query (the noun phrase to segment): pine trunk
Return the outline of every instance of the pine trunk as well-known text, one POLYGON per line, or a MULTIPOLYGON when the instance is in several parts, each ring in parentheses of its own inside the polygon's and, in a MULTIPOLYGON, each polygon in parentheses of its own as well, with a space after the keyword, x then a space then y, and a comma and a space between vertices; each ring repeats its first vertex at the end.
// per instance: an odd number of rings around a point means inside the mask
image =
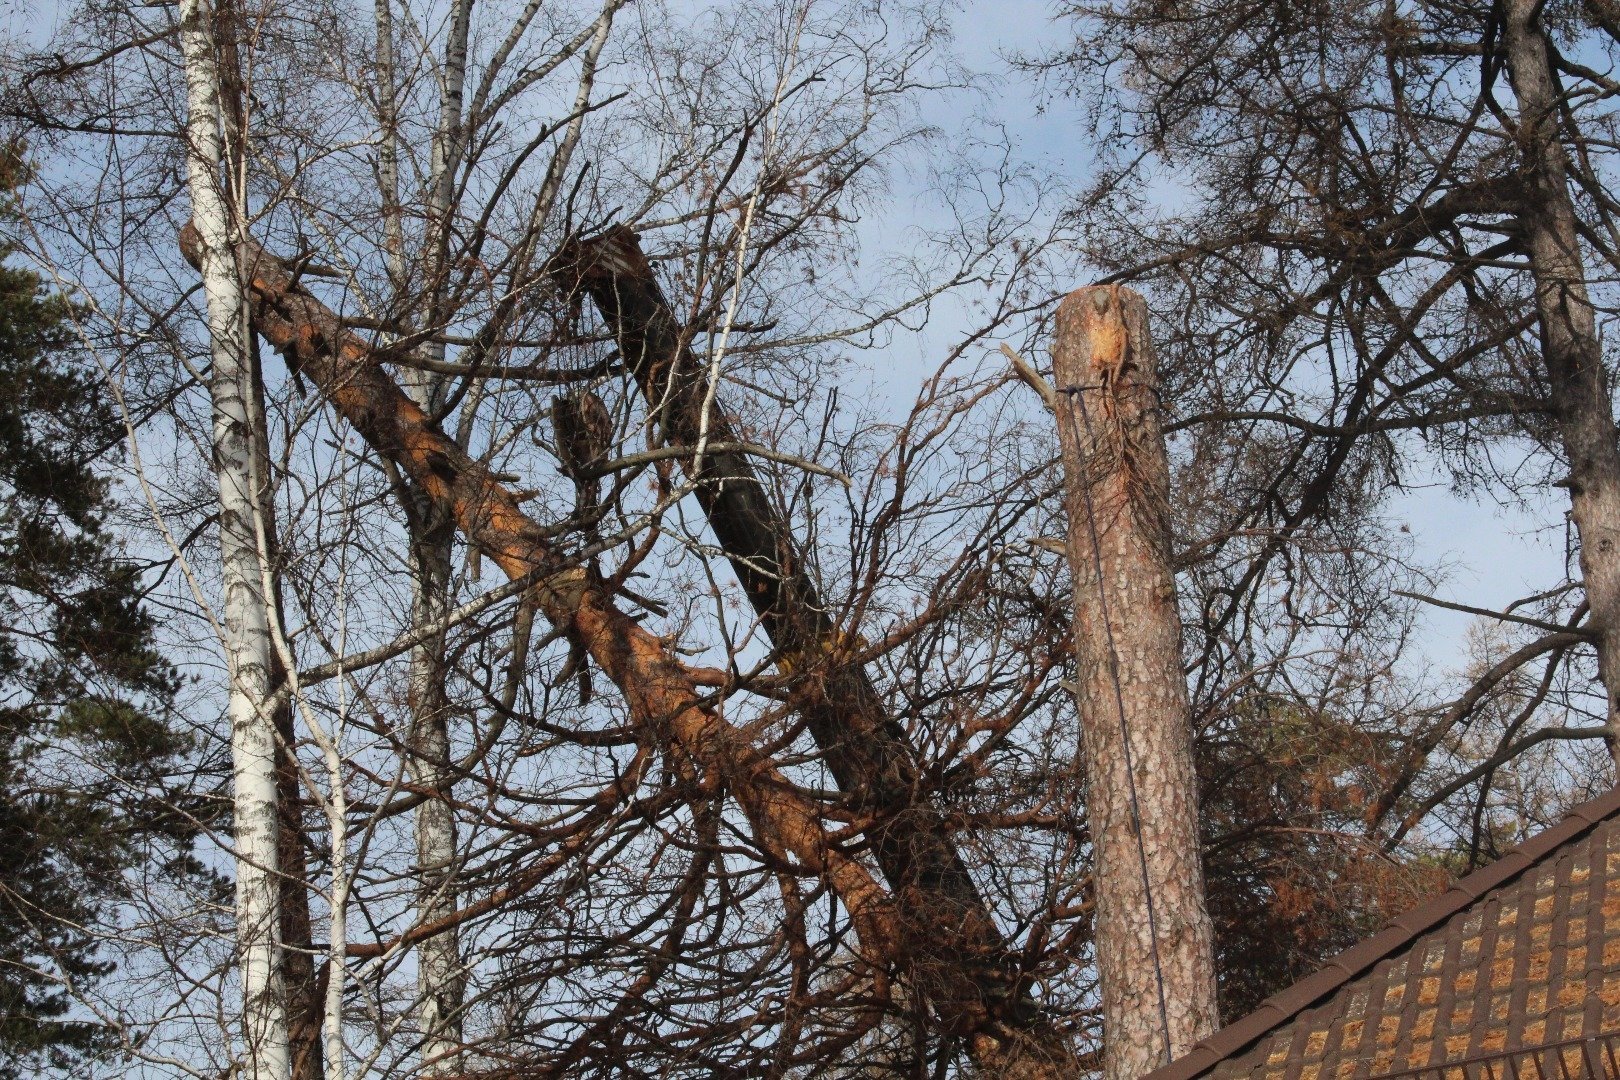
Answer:
POLYGON ((1598 634, 1599 673, 1606 690, 1610 750, 1620 764, 1620 459, 1611 395, 1588 291, 1558 114, 1564 94, 1549 54, 1551 46, 1540 20, 1541 0, 1509 0, 1504 9, 1503 39, 1511 82, 1518 100, 1517 137, 1527 179, 1519 220, 1534 282, 1543 364, 1569 471, 1565 480, 1580 546, 1579 560, 1593 628, 1598 634))
MULTIPOLYGON (((309 881, 303 834, 303 803, 302 786, 292 751, 297 739, 291 702, 278 708, 275 719, 278 735, 277 755, 279 911, 283 983, 285 987, 291 1078, 295 1080, 317 1080, 324 1075, 322 977, 315 964, 313 926, 309 903, 309 881)), ((285 674, 278 662, 273 669, 274 689, 281 690, 285 674)))
POLYGON ((1103 1009, 1105 1075, 1112 1080, 1134 1080, 1184 1053, 1217 1025, 1212 928, 1204 900, 1189 702, 1184 678, 1168 519, 1169 474, 1157 398, 1157 366, 1142 298, 1117 286, 1082 289, 1065 298, 1058 310, 1054 367, 1068 518, 1068 555, 1073 583, 1076 696, 1081 720, 1095 887, 1095 943, 1103 1009))
MULTIPOLYGON (((1001 934, 936 810, 928 803, 927 788, 904 729, 888 712, 881 693, 860 663, 852 661, 848 630, 835 625, 788 523, 782 519, 746 453, 710 448, 694 474, 692 459, 682 459, 707 520, 787 669, 808 675, 800 711, 841 792, 871 816, 872 851, 899 904, 902 954, 909 958, 907 985, 948 1028, 967 1036, 981 1065, 1007 1077, 1072 1075, 1074 1060, 1068 1043, 1032 1003, 1020 953, 1001 934)), ((612 331, 649 408, 655 410, 666 443, 697 447, 705 434, 710 447, 740 441, 720 400, 711 394, 707 365, 697 362, 632 230, 618 229, 566 247, 553 261, 553 276, 568 295, 587 293, 612 331)))

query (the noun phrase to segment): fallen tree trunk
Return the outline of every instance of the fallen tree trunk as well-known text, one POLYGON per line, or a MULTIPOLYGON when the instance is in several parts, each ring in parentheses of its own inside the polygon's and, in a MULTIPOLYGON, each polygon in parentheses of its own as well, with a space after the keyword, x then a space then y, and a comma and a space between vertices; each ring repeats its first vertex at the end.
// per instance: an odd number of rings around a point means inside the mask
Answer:
MULTIPOLYGON (((695 671, 677 659, 667 644, 617 608, 602 582, 549 546, 546 528, 523 513, 515 496, 452 440, 392 381, 367 343, 347 331, 334 313, 300 287, 285 264, 248 242, 243 257, 254 328, 315 386, 372 448, 393 462, 452 518, 464 535, 512 579, 541 575, 530 595, 536 610, 557 628, 584 644, 596 666, 619 687, 632 714, 654 743, 718 775, 753 827, 754 841, 773 859, 800 865, 825 879, 851 917, 862 954, 882 988, 888 969, 900 969, 911 986, 950 986, 937 1000, 959 1006, 938 1016, 947 1031, 967 1038, 978 1065, 998 1076, 1019 1080, 1070 1075, 1073 1059, 1066 1046, 1028 1025, 1006 1022, 990 1011, 998 1005, 976 980, 968 980, 972 958, 953 964, 943 951, 900 929, 917 924, 859 861, 829 839, 818 802, 802 793, 707 700, 700 687, 713 682, 713 673, 695 671)), ((181 249, 194 265, 199 251, 196 232, 190 225, 181 232, 181 249)), ((937 923, 928 928, 933 938, 950 937, 951 926, 937 923)))
MULTIPOLYGON (((375 450, 390 460, 456 521, 457 527, 513 580, 554 569, 530 593, 536 608, 555 626, 582 640, 596 665, 620 687, 633 716, 650 733, 721 777, 755 829, 755 840, 772 857, 816 871, 832 885, 850 913, 866 955, 885 961, 894 935, 895 915, 887 893, 862 866, 828 839, 816 807, 703 697, 698 675, 674 656, 668 644, 618 609, 602 585, 549 547, 544 526, 525 515, 513 494, 441 430, 377 364, 369 345, 344 329, 336 315, 298 286, 285 266, 254 243, 245 241, 243 256, 255 330, 274 346, 375 450)), ((181 233, 182 251, 193 265, 201 252, 197 233, 189 224, 181 233)))
MULTIPOLYGON (((548 547, 543 526, 524 515, 512 493, 441 431, 377 364, 367 344, 345 330, 335 314, 298 286, 284 265, 248 241, 243 254, 254 326, 378 452, 393 462, 454 518, 459 528, 513 580, 553 569, 531 592, 537 611, 585 644, 595 664, 621 688, 632 713, 649 735, 720 776, 754 827, 755 839, 770 857, 815 871, 829 882, 851 915, 865 955, 879 968, 891 961, 896 913, 886 892, 859 862, 828 840, 817 807, 703 697, 697 675, 673 655, 668 645, 618 609, 600 583, 548 547)), ((189 224, 181 233, 182 251, 195 266, 202 252, 197 232, 189 224)))
POLYGON ((658 422, 665 443, 708 447, 700 462, 680 459, 721 548, 775 647, 782 667, 804 677, 798 709, 840 789, 859 812, 870 818, 871 850, 897 898, 902 949, 917 977, 910 987, 942 1021, 961 1034, 997 1032, 1041 1059, 1070 1062, 1068 1043, 1044 1021, 1030 1002, 1021 954, 1002 936, 929 797, 914 751, 862 664, 852 661, 847 629, 835 626, 787 522, 778 512, 748 455, 729 448, 745 443, 710 386, 708 367, 697 360, 631 229, 620 228, 566 245, 552 260, 552 277, 567 296, 588 295, 616 337, 621 355, 658 422))

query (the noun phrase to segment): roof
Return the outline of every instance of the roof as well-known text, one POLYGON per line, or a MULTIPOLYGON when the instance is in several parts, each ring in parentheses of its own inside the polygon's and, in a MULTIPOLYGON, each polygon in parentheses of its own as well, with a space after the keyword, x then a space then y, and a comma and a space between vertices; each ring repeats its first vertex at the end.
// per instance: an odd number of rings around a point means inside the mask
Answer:
POLYGON ((1575 808, 1559 823, 1395 920, 1389 927, 1330 959, 1316 973, 1271 997, 1252 1013, 1217 1032, 1143 1080, 1237 1079, 1315 1080, 1322 1077, 1375 1077, 1512 1050, 1620 1031, 1620 792, 1619 788, 1575 808))

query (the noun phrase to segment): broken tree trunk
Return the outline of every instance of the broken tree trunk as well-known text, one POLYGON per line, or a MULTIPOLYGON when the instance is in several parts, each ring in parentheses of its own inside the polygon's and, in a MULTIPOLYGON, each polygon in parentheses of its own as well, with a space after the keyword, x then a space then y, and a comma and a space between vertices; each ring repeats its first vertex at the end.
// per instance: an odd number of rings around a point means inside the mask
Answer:
MULTIPOLYGON (((288 266, 249 241, 243 251, 254 328, 312 383, 363 438, 451 516, 459 529, 511 578, 541 577, 529 594, 536 611, 587 648, 594 663, 618 687, 649 744, 715 773, 751 822, 755 841, 773 859, 802 866, 825 880, 850 915, 862 956, 873 965, 877 988, 884 993, 883 972, 898 967, 915 981, 922 966, 906 950, 931 948, 942 978, 960 986, 967 965, 952 967, 938 946, 902 937, 896 901, 857 859, 829 837, 821 818, 822 804, 796 788, 745 734, 726 722, 702 688, 719 682, 720 673, 691 669, 675 656, 672 644, 650 633, 615 605, 602 581, 549 546, 549 530, 523 513, 515 496, 441 430, 389 377, 369 344, 346 330, 338 317, 296 283, 288 266)), ((982 1019, 977 1027, 957 1031, 950 1016, 938 1016, 942 1029, 965 1036, 976 1063, 987 1074, 1014 1080, 1051 1080, 1076 1074, 1073 1054, 1047 1027, 982 1019)), ((189 226, 181 232, 181 249, 194 266, 200 250, 195 229, 189 226)), ((932 936, 950 938, 951 926, 935 925, 932 936)), ((998 1003, 987 998, 980 1007, 987 1010, 998 1003)))
POLYGON ((1580 245, 1580 229, 1569 187, 1568 165, 1558 115, 1566 100, 1552 58, 1553 46, 1542 20, 1543 0, 1513 0, 1503 6, 1502 36, 1510 81, 1518 101, 1516 136, 1527 179, 1518 217, 1534 283, 1542 358, 1555 417, 1570 472, 1564 480, 1580 545, 1579 562, 1597 641, 1599 675, 1606 689, 1609 751, 1620 765, 1620 454, 1612 402, 1580 245))
POLYGON ((1110 1080, 1134 1080, 1185 1052, 1214 1028, 1217 1020, 1211 925, 1204 902, 1189 702, 1183 672, 1168 519, 1168 469, 1157 398, 1157 362, 1148 333, 1146 305, 1136 293, 1111 286, 1077 290, 1058 309, 1054 359, 1058 427, 1066 485, 1069 563, 1073 582, 1077 706, 1081 717, 1096 898, 1095 943, 1103 1003, 1105 1075, 1110 1080))
MULTIPOLYGON (((782 519, 746 453, 707 448, 699 465, 681 458, 712 530, 777 651, 783 668, 808 677, 799 711, 840 789, 872 821, 869 830, 874 856, 895 894, 900 915, 901 951, 908 959, 908 992, 921 996, 948 1031, 971 1038, 1001 1076, 1040 1076, 1045 1068, 1073 1070, 1068 1041, 1045 1021, 1030 1001, 1020 953, 1002 937, 937 812, 930 804, 915 754, 862 664, 852 659, 848 630, 834 625, 786 520, 782 519)), ((734 445, 742 442, 710 384, 708 368, 690 352, 689 339, 668 304, 633 230, 621 227, 565 246, 552 261, 552 276, 566 296, 588 295, 616 337, 621 355, 671 446, 734 445)))
MULTIPOLYGON (((549 546, 549 529, 526 515, 515 496, 464 450, 393 382, 368 344, 345 329, 339 317, 299 286, 285 264, 244 240, 242 255, 254 326, 377 452, 390 460, 512 579, 541 578, 529 593, 538 613, 585 644, 596 666, 617 685, 647 740, 716 774, 752 823, 755 841, 772 857, 823 876, 848 910, 864 955, 880 968, 893 962, 897 920, 891 898, 859 861, 827 836, 816 801, 803 793, 737 729, 726 721, 701 687, 718 682, 719 673, 694 670, 677 659, 670 643, 650 633, 617 607, 601 582, 549 546)), ((197 229, 188 224, 179 237, 186 260, 197 266, 203 250, 197 229)))

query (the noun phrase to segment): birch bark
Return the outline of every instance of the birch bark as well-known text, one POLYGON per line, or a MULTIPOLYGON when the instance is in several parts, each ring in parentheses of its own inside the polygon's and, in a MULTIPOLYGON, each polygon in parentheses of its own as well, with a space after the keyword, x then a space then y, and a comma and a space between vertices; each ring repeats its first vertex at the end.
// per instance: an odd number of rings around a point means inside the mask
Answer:
MULTIPOLYGON (((449 707, 443 633, 427 638, 410 652, 409 698, 411 713, 408 766, 418 790, 434 793, 417 807, 414 824, 417 853, 417 917, 420 923, 448 927, 418 945, 418 1024, 424 1039, 419 1075, 434 1076, 457 1072, 456 1057, 461 1047, 460 1011, 464 984, 458 936, 452 917, 458 907, 456 821, 448 799, 452 785, 449 743, 449 707)), ((454 524, 422 493, 413 491, 409 508, 414 627, 440 623, 448 609, 454 524)))
MULTIPOLYGON (((416 811, 415 829, 420 880, 417 905, 420 924, 447 927, 418 946, 418 1024, 424 1036, 420 1073, 425 1076, 455 1074, 463 1037, 460 1017, 465 981, 454 917, 458 904, 456 823, 448 797, 451 792, 449 702, 442 633, 423 640, 411 653, 410 704, 412 714, 409 765, 417 789, 441 794, 422 802, 416 811)), ((420 307, 427 326, 436 327, 444 320, 444 277, 448 266, 456 172, 467 138, 466 90, 471 0, 456 0, 440 83, 439 113, 432 142, 427 198, 431 253, 423 274, 429 299, 420 307)), ((413 581, 413 624, 419 627, 440 623, 451 605, 454 523, 438 503, 414 484, 407 509, 413 581)), ((584 63, 574 112, 537 199, 529 225, 532 236, 543 225, 580 132, 596 66, 617 5, 610 2, 597 22, 584 63)), ((445 398, 446 376, 408 368, 402 377, 406 394, 428 415, 436 412, 445 398)), ((466 452, 481 392, 476 383, 464 402, 455 442, 466 452)), ((384 54, 384 33, 390 25, 386 0, 379 0, 379 64, 385 55, 392 64, 391 35, 384 54)), ((384 167, 384 203, 397 206, 397 175, 384 167)), ((397 120, 389 104, 384 155, 392 154, 397 120)), ((443 341, 429 339, 422 351, 434 361, 445 358, 443 341)), ((400 230, 397 208, 388 227, 390 245, 400 230)), ((387 101, 394 101, 393 72, 387 72, 387 101)), ((520 658, 515 654, 511 680, 521 679, 520 658)))
POLYGON ((235 901, 246 1054, 246 1075, 256 1080, 282 1080, 289 1075, 287 1016, 281 962, 278 862, 277 747, 274 715, 269 705, 275 659, 268 605, 254 530, 256 500, 262 496, 256 475, 247 310, 236 262, 236 243, 223 177, 222 114, 212 15, 204 0, 182 0, 180 14, 187 92, 187 170, 194 223, 199 239, 199 262, 205 288, 211 355, 214 462, 220 493, 220 546, 222 570, 224 646, 229 682, 227 716, 230 724, 233 770, 233 825, 236 861, 235 901))
MULTIPOLYGON (((459 904, 456 877, 457 830, 449 798, 453 782, 449 767, 449 702, 442 633, 423 640, 410 653, 409 698, 411 713, 408 766, 417 789, 433 793, 415 812, 418 881, 417 914, 420 923, 450 927, 419 944, 417 1021, 424 1040, 419 1073, 426 1077, 458 1072, 456 1058, 461 1046, 460 1010, 464 987, 459 938, 452 918, 459 904)), ((440 82, 439 113, 432 138, 427 193, 427 220, 433 242, 424 275, 428 296, 424 314, 431 325, 442 321, 443 276, 448 257, 455 170, 461 139, 472 0, 455 0, 440 82)), ((412 488, 406 510, 412 579, 412 623, 417 628, 441 621, 450 604, 454 526, 429 497, 412 488)), ((378 0, 379 79, 385 79, 383 195, 391 271, 397 284, 409 280, 404 270, 402 224, 398 210, 396 88, 389 0, 378 0)), ((403 379, 406 392, 425 412, 434 413, 446 383, 445 376, 408 368, 403 379)), ((434 360, 444 359, 444 344, 431 339, 422 348, 434 360)))

